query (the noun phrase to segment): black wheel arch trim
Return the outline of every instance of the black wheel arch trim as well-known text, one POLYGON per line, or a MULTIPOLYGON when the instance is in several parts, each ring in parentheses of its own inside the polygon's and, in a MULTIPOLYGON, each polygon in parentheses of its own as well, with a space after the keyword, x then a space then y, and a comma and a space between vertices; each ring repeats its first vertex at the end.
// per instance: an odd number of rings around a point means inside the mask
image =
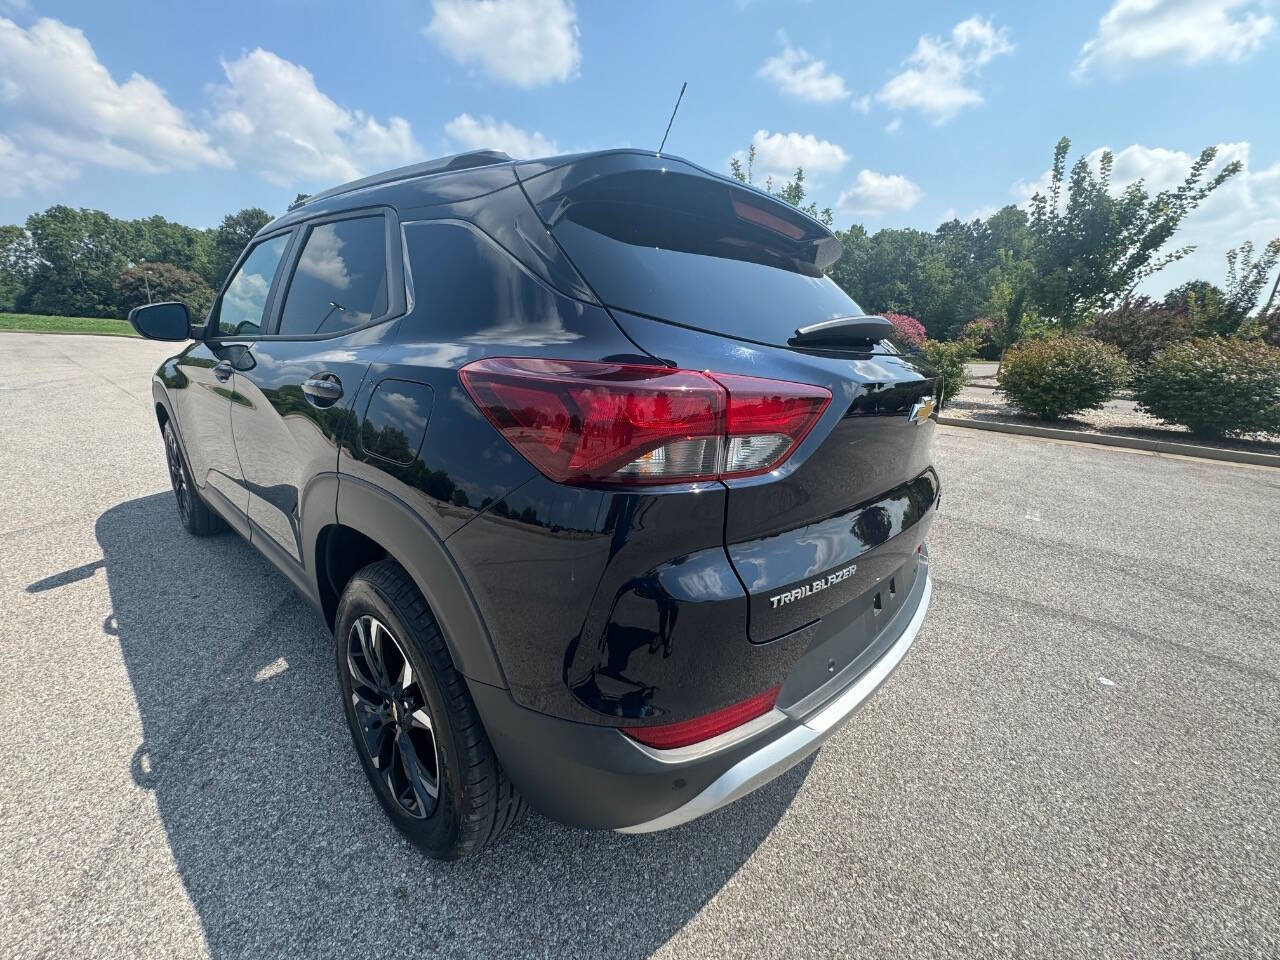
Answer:
MULTIPOLYGON (((442 541, 410 506, 378 486, 347 474, 341 474, 338 481, 335 522, 373 540, 404 567, 423 595, 442 629, 447 646, 459 672, 468 679, 503 688, 508 687, 488 631, 475 601, 459 569, 442 541)), ((318 527, 306 539, 309 564, 314 564, 316 547, 322 528, 318 527)))

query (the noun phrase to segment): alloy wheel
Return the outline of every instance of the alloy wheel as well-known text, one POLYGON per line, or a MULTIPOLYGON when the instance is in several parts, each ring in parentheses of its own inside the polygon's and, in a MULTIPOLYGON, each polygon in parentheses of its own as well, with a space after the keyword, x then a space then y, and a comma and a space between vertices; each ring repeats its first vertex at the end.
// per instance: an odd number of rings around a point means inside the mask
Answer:
POLYGON ((346 639, 346 662, 350 680, 352 705, 360 730, 360 745, 402 812, 415 818, 424 819, 435 809, 439 791, 439 767, 435 731, 421 684, 403 647, 390 630, 374 616, 364 615, 354 621, 346 639))
POLYGON ((167 463, 173 488, 176 496, 181 516, 184 521, 188 521, 191 515, 191 504, 192 490, 188 482, 178 443, 171 427, 164 432, 167 463))

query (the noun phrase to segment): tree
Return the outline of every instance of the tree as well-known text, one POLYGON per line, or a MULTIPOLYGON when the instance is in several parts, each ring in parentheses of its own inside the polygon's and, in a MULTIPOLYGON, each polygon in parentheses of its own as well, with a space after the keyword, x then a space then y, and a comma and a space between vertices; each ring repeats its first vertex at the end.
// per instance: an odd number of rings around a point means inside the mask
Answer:
MULTIPOLYGON (((772 177, 767 178, 763 190, 768 193, 795 206, 811 217, 818 219, 829 228, 834 222, 834 214, 830 208, 823 208, 820 212, 814 202, 804 206, 804 200, 807 194, 804 184, 805 178, 803 168, 798 167, 792 178, 774 191, 772 177)), ((747 151, 745 166, 737 156, 730 159, 730 170, 733 177, 740 182, 749 185, 754 185, 754 166, 756 155, 755 144, 750 144, 747 151)))
POLYGON ((1117 193, 1112 190, 1113 155, 1107 150, 1101 154, 1096 175, 1087 158, 1081 156, 1066 177, 1066 161, 1071 141, 1063 136, 1055 148, 1047 193, 1038 192, 1032 197, 1030 225, 1037 276, 1034 288, 1035 301, 1043 316, 1067 328, 1083 323, 1093 311, 1105 308, 1131 295, 1137 285, 1164 267, 1193 251, 1191 244, 1161 253, 1188 214, 1216 189, 1241 170, 1241 164, 1235 160, 1213 176, 1207 176, 1218 152, 1213 146, 1203 150, 1180 186, 1151 195, 1141 178, 1117 193))
POLYGON ((0 226, 0 311, 13 311, 26 290, 37 265, 37 260, 34 243, 25 228, 15 225, 0 226))
POLYGON ((828 275, 865 309, 874 313, 889 311, 907 314, 919 319, 932 338, 944 336, 952 319, 953 275, 934 235, 913 229, 881 230, 871 236, 860 226, 855 225, 847 231, 837 232, 843 247, 842 257, 831 268, 828 275))
POLYGON ((41 213, 33 214, 28 218, 26 227, 35 250, 36 264, 26 289, 18 300, 17 308, 26 312, 91 316, 114 316, 117 312, 115 281, 130 261, 129 252, 137 233, 124 221, 118 220, 101 211, 56 205, 41 213))
POLYGON ((232 267, 253 236, 272 219, 271 215, 260 208, 245 208, 235 213, 226 215, 214 234, 213 249, 210 272, 204 277, 212 288, 220 289, 232 267))
POLYGON ((1036 319, 1031 294, 1036 272, 1031 261, 1019 258, 1008 250, 1001 250, 996 263, 987 277, 987 299, 984 305, 984 312, 992 321, 989 336, 1000 352, 1001 362, 1007 349, 1019 341, 1036 319))
POLYGON ((116 282, 117 296, 121 316, 125 316, 132 307, 151 302, 178 301, 186 304, 194 322, 200 322, 207 314, 214 298, 214 292, 197 273, 169 263, 144 261, 125 269, 116 282))
MULTIPOLYGON (((1225 325, 1230 328, 1219 332, 1235 334, 1257 308, 1262 295, 1268 284, 1270 272, 1280 261, 1280 237, 1267 244, 1260 255, 1255 258, 1253 242, 1247 241, 1239 247, 1229 250, 1226 256, 1228 267, 1225 299, 1226 305, 1225 325)), ((1280 285, 1279 275, 1260 314, 1264 316, 1269 313, 1280 285)))

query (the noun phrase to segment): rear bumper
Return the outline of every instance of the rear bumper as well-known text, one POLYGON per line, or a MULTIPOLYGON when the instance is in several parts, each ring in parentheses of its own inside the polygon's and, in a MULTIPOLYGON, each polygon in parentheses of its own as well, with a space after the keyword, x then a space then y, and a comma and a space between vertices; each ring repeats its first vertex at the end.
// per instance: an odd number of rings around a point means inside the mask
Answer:
POLYGON ((902 661, 923 624, 931 597, 932 580, 926 569, 919 602, 902 632, 880 658, 832 701, 807 717, 797 726, 737 762, 694 797, 661 817, 618 829, 626 833, 645 833, 667 829, 690 821, 727 805, 779 776, 818 749, 880 686, 902 661))
POLYGON ((866 701, 902 661, 923 624, 931 598, 932 580, 924 559, 910 595, 884 630, 875 661, 837 689, 823 690, 819 705, 800 716, 778 709, 732 733, 692 748, 663 751, 646 748, 615 729, 559 719, 518 706, 507 691, 472 681, 472 695, 501 762, 526 799, 542 814, 574 826, 613 829, 630 833, 652 832, 678 826, 725 806, 775 778, 810 755, 866 701))

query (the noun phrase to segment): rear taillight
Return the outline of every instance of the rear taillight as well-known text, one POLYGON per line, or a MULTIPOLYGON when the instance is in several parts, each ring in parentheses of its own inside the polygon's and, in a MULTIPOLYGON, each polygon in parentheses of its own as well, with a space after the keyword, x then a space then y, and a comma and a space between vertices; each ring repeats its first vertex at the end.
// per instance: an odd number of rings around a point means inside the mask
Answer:
POLYGON ((687 482, 747 476, 768 472, 784 462, 824 411, 832 396, 826 389, 810 385, 750 377, 627 364, 518 358, 491 358, 473 362, 460 370, 461 382, 478 407, 511 444, 542 473, 557 482, 635 484, 687 482))
POLYGON ((705 741, 742 725, 766 713, 773 708, 780 691, 780 686, 776 686, 749 699, 714 712, 689 720, 675 723, 643 727, 623 727, 622 732, 641 743, 657 749, 671 749, 705 741))

